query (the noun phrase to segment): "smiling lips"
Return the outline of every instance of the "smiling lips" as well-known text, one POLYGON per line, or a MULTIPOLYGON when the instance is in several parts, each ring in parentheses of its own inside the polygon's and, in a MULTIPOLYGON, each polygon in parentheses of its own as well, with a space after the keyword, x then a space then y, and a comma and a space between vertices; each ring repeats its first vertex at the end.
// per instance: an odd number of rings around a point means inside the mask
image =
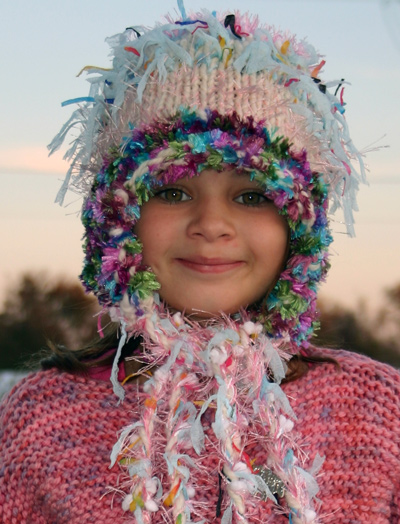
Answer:
POLYGON ((193 257, 183 258, 177 258, 176 261, 180 264, 187 268, 197 272, 206 274, 215 273, 223 273, 237 268, 243 265, 245 261, 239 260, 234 260, 223 258, 209 258, 198 256, 193 257))

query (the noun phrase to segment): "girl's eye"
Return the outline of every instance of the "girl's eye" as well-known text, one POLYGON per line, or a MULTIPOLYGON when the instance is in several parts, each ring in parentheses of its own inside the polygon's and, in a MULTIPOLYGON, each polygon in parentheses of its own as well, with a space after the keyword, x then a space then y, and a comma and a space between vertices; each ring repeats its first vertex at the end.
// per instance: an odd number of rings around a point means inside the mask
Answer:
POLYGON ((245 192, 237 197, 235 200, 236 202, 249 206, 256 206, 261 204, 267 201, 267 199, 263 194, 256 192, 245 192))
POLYGON ((175 188, 169 188, 158 191, 155 196, 156 196, 170 203, 181 202, 185 201, 190 200, 190 196, 188 195, 182 190, 175 188))

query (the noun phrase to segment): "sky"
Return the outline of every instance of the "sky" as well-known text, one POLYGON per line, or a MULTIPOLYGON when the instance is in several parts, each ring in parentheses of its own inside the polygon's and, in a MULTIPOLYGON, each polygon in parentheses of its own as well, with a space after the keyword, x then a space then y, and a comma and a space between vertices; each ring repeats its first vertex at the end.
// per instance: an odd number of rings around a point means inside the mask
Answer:
MULTIPOLYGON (((33 2, 14 0, 3 5, 0 23, 1 112, 0 129, 0 226, 3 233, 0 263, 0 301, 8 289, 12 289, 22 272, 42 272, 45 278, 54 277, 77 278, 82 263, 81 242, 82 230, 79 220, 80 201, 72 199, 65 209, 53 203, 67 166, 60 152, 48 159, 46 146, 71 114, 73 107, 61 107, 61 101, 86 95, 89 87, 84 76, 75 77, 84 65, 109 66, 109 49, 104 39, 132 25, 151 25, 166 13, 178 13, 175 0, 112 0, 37 0, 33 2)), ((366 155, 370 185, 361 187, 358 201, 360 210, 356 215, 356 239, 350 239, 343 232, 339 217, 333 217, 334 240, 330 276, 321 291, 324 300, 354 308, 362 299, 373 308, 381 304, 384 290, 400 282, 400 105, 398 91, 400 80, 400 0, 246 0, 246 9, 259 15, 262 21, 281 29, 287 29, 310 42, 324 55, 327 62, 321 75, 324 80, 343 78, 352 83, 345 88, 346 116, 354 143, 362 151, 373 150, 366 155)), ((244 0, 185 0, 186 11, 202 8, 224 11, 243 8, 244 0)))

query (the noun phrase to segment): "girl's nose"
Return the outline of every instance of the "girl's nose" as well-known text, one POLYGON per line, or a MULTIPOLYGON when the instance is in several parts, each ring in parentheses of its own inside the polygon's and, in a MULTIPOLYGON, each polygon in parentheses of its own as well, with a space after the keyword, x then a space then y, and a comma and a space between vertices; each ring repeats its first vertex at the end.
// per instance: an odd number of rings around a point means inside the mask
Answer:
POLYGON ((234 238, 236 234, 235 222, 231 212, 221 201, 201 201, 198 205, 193 207, 192 214, 187 230, 188 236, 194 238, 201 237, 210 242, 223 238, 227 239, 234 238))

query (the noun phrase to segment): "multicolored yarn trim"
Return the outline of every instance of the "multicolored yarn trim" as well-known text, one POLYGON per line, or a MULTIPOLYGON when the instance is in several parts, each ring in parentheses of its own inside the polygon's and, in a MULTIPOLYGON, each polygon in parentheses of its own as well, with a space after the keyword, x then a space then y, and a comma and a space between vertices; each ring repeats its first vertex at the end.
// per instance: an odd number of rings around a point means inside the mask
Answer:
POLYGON ((208 110, 205 120, 190 110, 184 110, 169 122, 159 122, 132 131, 132 136, 126 139, 120 151, 110 152, 102 170, 97 176, 83 209, 82 218, 86 230, 85 243, 86 258, 81 278, 87 290, 94 292, 105 307, 116 306, 123 300, 123 313, 128 324, 135 314, 138 320, 144 313, 139 304, 159 288, 155 275, 141 264, 141 245, 134 232, 134 226, 140 216, 140 205, 150 198, 157 187, 174 182, 181 178, 197 176, 205 169, 213 168, 217 171, 233 168, 258 182, 267 196, 287 219, 290 229, 290 250, 286 268, 275 287, 262 304, 257 304, 252 313, 253 320, 261 321, 269 335, 282 338, 293 345, 294 352, 309 339, 315 325, 316 288, 328 269, 327 250, 331 240, 327 220, 327 189, 321 175, 311 171, 305 150, 300 155, 292 151, 286 139, 268 130, 264 122, 255 122, 251 117, 243 121, 235 115, 225 116, 208 110))

